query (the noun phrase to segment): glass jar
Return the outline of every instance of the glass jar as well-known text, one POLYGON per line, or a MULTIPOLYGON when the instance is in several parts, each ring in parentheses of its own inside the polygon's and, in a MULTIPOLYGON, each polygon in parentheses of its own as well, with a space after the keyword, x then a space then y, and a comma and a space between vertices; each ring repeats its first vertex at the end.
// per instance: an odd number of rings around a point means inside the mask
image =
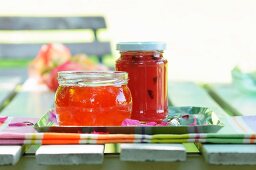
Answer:
POLYGON ((116 70, 128 72, 129 77, 129 81, 128 86, 131 91, 132 96, 133 100, 132 113, 131 119, 136 119, 142 121, 151 121, 160 122, 166 117, 168 110, 167 85, 167 60, 163 58, 163 51, 165 48, 165 43, 157 42, 131 42, 129 43, 117 43, 117 50, 120 50, 121 56, 116 62, 116 70))
POLYGON ((96 72, 74 71, 63 71, 58 73, 58 78, 59 86, 56 92, 55 99, 56 110, 60 126, 120 126, 123 120, 127 118, 130 118, 132 106, 132 100, 130 91, 128 87, 127 88, 128 74, 125 72, 118 71, 112 72, 96 72))

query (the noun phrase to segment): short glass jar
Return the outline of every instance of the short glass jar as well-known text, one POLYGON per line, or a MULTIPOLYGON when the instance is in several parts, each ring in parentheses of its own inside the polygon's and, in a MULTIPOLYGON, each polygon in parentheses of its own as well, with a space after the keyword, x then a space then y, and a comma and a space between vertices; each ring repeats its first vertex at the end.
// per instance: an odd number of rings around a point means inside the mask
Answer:
POLYGON ((123 120, 130 117, 132 108, 132 100, 130 91, 128 87, 127 88, 128 74, 125 72, 119 71, 97 72, 75 71, 63 71, 58 73, 58 78, 59 86, 56 92, 55 99, 56 110, 60 126, 120 126, 123 120))
POLYGON ((132 114, 131 118, 146 122, 151 121, 160 122, 166 117, 168 110, 167 87, 167 60, 163 58, 163 51, 165 48, 165 43, 159 42, 124 42, 117 44, 117 50, 119 50, 121 55, 119 59, 116 62, 116 70, 128 72, 129 77, 129 81, 128 86, 131 91, 133 102, 132 114))

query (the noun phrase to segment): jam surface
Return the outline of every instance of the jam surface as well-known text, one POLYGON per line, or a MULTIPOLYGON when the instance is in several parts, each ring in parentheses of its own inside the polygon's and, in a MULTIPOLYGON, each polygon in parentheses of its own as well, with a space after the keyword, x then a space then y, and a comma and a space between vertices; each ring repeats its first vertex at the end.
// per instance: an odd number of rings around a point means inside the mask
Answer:
POLYGON ((82 86, 59 86, 56 93, 55 100, 56 107, 56 111, 58 115, 59 123, 62 126, 120 126, 123 120, 131 117, 132 101, 130 91, 126 85, 123 85, 119 87, 113 86, 98 86, 94 87, 82 86))
POLYGON ((161 122, 166 116, 168 110, 167 87, 167 60, 162 57, 162 53, 158 52, 140 52, 122 52, 121 57, 117 60, 116 65, 116 69, 119 71, 124 71, 128 72, 129 79, 128 86, 131 92, 133 100, 132 113, 131 119, 136 119, 142 121, 150 121, 161 122))

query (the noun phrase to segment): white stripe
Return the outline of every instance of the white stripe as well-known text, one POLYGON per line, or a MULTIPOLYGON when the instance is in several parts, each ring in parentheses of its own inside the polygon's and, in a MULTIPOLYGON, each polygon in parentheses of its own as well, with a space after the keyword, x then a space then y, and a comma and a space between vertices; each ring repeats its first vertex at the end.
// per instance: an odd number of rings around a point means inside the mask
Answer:
POLYGON ((79 142, 79 144, 96 144, 97 142, 97 140, 87 139, 80 139, 79 142))
POLYGON ((24 142, 24 144, 42 144, 42 140, 37 140, 25 139, 24 142))
POLYGON ((32 140, 30 139, 37 140, 42 140, 44 135, 43 133, 35 133, 37 134, 33 133, 25 133, 25 140, 32 140))
POLYGON ((86 141, 89 137, 90 141, 92 139, 97 139, 98 138, 98 134, 80 134, 80 139, 85 139, 86 141))

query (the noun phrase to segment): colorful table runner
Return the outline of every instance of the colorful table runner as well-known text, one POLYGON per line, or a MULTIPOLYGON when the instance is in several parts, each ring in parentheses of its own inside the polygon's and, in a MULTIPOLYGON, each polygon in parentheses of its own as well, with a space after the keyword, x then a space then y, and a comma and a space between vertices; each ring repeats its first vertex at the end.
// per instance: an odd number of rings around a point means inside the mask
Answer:
POLYGON ((27 122, 36 123, 37 119, 31 118, 19 118, 7 117, 9 118, 0 117, 1 122, 0 123, 0 145, 11 144, 78 144, 94 144, 117 143, 180 143, 189 142, 212 143, 245 143, 256 144, 256 116, 236 116, 234 117, 230 117, 225 121, 227 129, 224 126, 224 129, 217 133, 201 133, 179 134, 158 134, 154 135, 138 134, 89 134, 67 133, 39 133, 34 130, 27 122))

